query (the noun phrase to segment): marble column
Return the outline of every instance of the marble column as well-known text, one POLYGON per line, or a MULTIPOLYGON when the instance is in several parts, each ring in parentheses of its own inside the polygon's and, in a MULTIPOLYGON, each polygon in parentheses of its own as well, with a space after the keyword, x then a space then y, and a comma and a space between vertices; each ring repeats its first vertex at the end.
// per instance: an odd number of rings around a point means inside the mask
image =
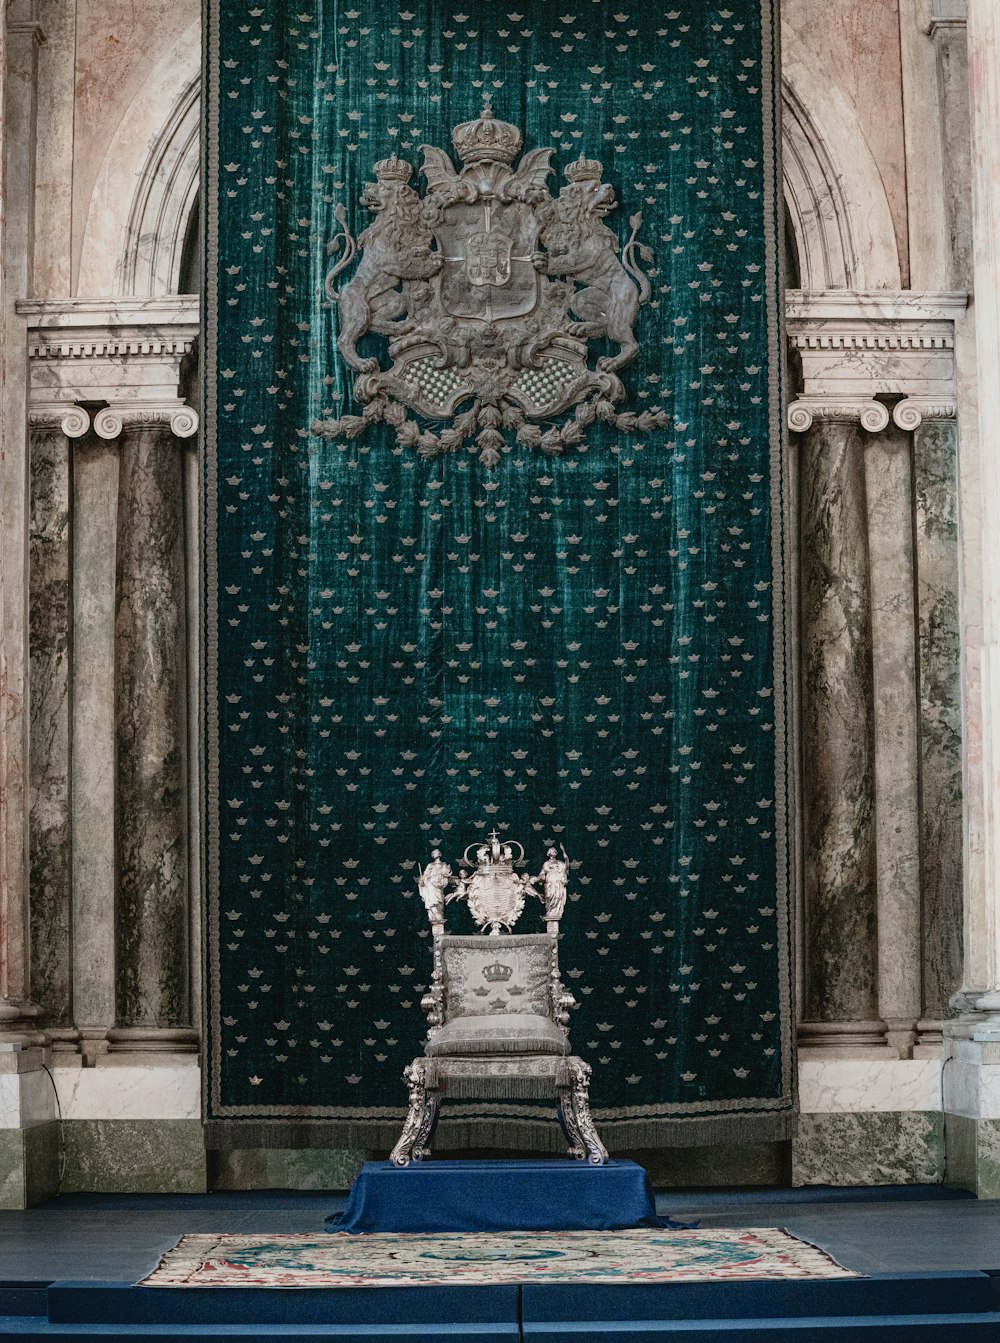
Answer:
POLYGON ((88 1062, 107 1049, 107 1031, 115 1025, 115 957, 114 932, 115 872, 114 667, 115 544, 117 531, 119 458, 116 447, 91 434, 73 450, 73 536, 72 757, 73 988, 74 1022, 80 1033, 81 1051, 88 1062))
POLYGON ((71 457, 73 440, 89 429, 89 418, 82 411, 69 408, 46 415, 33 409, 30 419, 30 813, 29 820, 32 993, 42 1012, 48 1038, 57 1049, 75 1050, 76 1033, 72 1028, 71 935, 71 767, 70 666, 73 617, 71 578, 71 457))
POLYGON ((878 1013, 886 1024, 888 1042, 901 1058, 911 1056, 921 1005, 921 902, 919 849, 918 746, 918 700, 915 642, 911 443, 909 434, 894 424, 868 439, 864 450, 873 635, 871 649, 874 690, 874 755, 878 949, 878 1013))
POLYGON ((117 1027, 109 1036, 112 1050, 195 1050, 197 1037, 191 1028, 185 772, 186 700, 183 449, 166 424, 124 424, 119 441, 120 467, 117 567, 115 725, 117 764, 117 1027))
POLYGON ((853 1052, 884 1046, 884 1026, 878 1019, 878 972, 871 620, 863 438, 857 419, 832 417, 812 423, 801 436, 799 456, 804 831, 805 839, 804 1019, 800 1031, 800 1047, 853 1052))

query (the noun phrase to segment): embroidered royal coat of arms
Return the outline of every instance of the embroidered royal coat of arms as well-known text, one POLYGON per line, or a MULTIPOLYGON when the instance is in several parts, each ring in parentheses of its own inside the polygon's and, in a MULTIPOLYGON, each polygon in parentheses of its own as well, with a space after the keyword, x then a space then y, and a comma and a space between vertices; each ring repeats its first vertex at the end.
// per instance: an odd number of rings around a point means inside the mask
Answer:
POLYGON ((654 255, 638 238, 643 214, 633 213, 625 246, 604 220, 619 204, 600 162, 581 156, 564 170, 565 183, 554 197, 548 186, 553 148, 536 148, 521 154, 523 138, 518 128, 497 118, 487 98, 480 118, 457 126, 451 136, 462 169, 440 147, 422 145, 425 195, 412 188, 413 165, 394 155, 374 165, 375 181, 366 184, 361 201, 375 219, 355 240, 348 229, 346 208, 338 207, 339 230, 327 249, 336 258, 326 278, 327 293, 339 312, 338 352, 357 375, 353 389, 364 413, 314 422, 313 431, 331 438, 355 437, 377 421, 393 426, 399 443, 429 457, 467 447, 489 468, 516 442, 553 455, 584 446, 587 428, 599 420, 629 431, 647 431, 670 422, 665 410, 628 411, 620 371, 639 353, 635 327, 640 307, 652 294, 646 267, 654 255), (359 341, 372 333, 388 338, 389 366, 358 350, 359 341), (357 262, 350 280, 341 277, 357 262))

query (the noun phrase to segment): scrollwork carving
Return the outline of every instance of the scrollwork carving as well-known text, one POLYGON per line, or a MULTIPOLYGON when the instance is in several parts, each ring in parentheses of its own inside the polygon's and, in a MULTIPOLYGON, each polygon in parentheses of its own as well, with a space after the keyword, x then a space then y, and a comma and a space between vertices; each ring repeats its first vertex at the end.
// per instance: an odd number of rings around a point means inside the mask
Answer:
POLYGON ((121 433, 124 426, 124 422, 121 413, 109 406, 98 412, 93 421, 94 430, 101 439, 109 440, 117 438, 121 433))
POLYGON ((70 439, 80 438, 88 432, 91 426, 91 418, 81 406, 54 403, 50 405, 33 406, 29 411, 28 422, 31 427, 58 427, 70 439))

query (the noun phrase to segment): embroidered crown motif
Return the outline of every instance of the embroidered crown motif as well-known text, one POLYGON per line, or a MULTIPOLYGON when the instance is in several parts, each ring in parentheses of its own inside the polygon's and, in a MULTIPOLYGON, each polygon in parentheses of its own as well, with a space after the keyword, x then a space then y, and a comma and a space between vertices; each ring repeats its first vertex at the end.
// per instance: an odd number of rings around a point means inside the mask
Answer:
POLYGON ((513 976, 513 968, 498 961, 484 967, 482 972, 483 976, 491 983, 506 983, 513 976))
POLYGON ((452 134, 453 145, 464 163, 470 165, 486 160, 511 164, 519 153, 523 140, 520 130, 514 125, 497 119, 491 105, 491 98, 488 93, 484 98, 484 106, 479 119, 457 125, 452 134))

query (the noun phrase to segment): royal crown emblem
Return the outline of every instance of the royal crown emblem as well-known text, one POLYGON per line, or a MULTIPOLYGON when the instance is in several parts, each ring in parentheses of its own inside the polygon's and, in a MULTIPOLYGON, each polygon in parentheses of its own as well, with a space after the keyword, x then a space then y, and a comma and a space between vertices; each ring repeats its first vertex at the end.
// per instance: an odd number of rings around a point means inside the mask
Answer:
MULTIPOLYGON (((464 900, 478 928, 488 928, 491 935, 511 930, 523 912, 527 896, 536 896, 544 904, 546 924, 550 933, 556 932, 565 907, 571 861, 563 848, 559 854, 553 846, 548 849, 546 859, 537 875, 514 871, 524 865, 525 851, 519 841, 502 838, 495 829, 485 841, 467 846, 459 865, 461 870, 456 875, 436 847, 427 866, 418 869, 418 889, 436 936, 443 931, 446 905, 456 900, 464 900)), ((482 971, 488 981, 510 978, 511 969, 498 962, 482 971)))
POLYGON ((483 968, 482 973, 483 977, 490 983, 505 983, 510 980, 513 974, 513 968, 498 961, 483 968))
POLYGON ((626 431, 647 431, 671 422, 664 409, 622 410, 627 391, 618 373, 635 358, 639 348, 634 329, 640 306, 650 299, 650 249, 638 241, 643 214, 633 213, 625 245, 603 219, 619 207, 613 187, 602 180, 603 165, 582 155, 564 170, 566 182, 554 197, 547 186, 554 148, 536 148, 523 153, 520 129, 496 117, 487 96, 480 118, 455 126, 451 140, 463 166, 458 170, 443 149, 423 144, 421 170, 428 187, 422 198, 410 184, 414 166, 394 155, 378 162, 360 200, 375 217, 355 241, 342 204, 335 213, 340 228, 327 249, 336 259, 326 278, 326 292, 339 313, 339 354, 356 373, 354 391, 365 412, 313 422, 313 431, 329 438, 353 438, 378 421, 392 426, 398 442, 428 458, 467 447, 489 468, 517 443, 553 455, 586 447, 586 431, 599 420, 626 431), (389 367, 357 347, 371 334, 388 337, 389 367), (360 255, 354 275, 338 289, 338 281, 360 255), (590 343, 600 341, 605 352, 595 359, 590 343))

